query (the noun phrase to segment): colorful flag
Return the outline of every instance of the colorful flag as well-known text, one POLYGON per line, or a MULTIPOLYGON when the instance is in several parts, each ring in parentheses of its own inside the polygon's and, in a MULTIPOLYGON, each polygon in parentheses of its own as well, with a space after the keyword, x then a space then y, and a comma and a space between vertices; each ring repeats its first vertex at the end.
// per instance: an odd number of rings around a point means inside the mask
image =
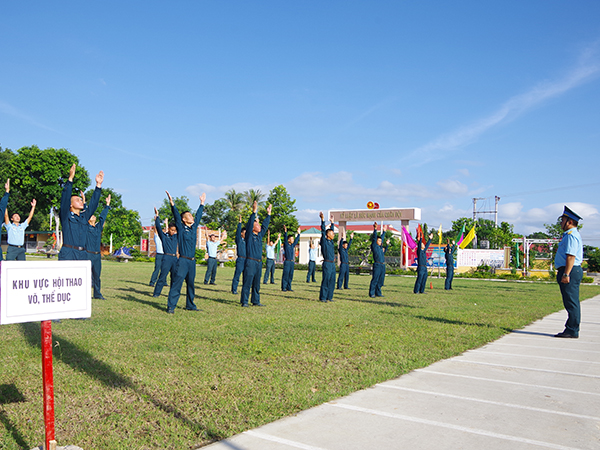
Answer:
POLYGON ((442 243, 442 225, 441 223, 438 231, 439 243, 440 246, 442 243))
POLYGON ((461 246, 459 245, 461 244, 464 237, 465 228, 465 224, 463 223, 461 231, 459 235, 459 237, 456 244, 457 245, 461 246))
POLYGON ((405 227, 406 226, 402 226, 402 231, 404 238, 405 243, 412 249, 414 250, 417 246, 417 245, 408 231, 405 227))
POLYGON ((474 223, 473 227, 465 237, 459 247, 462 249, 464 249, 475 237, 475 229, 476 225, 474 223))

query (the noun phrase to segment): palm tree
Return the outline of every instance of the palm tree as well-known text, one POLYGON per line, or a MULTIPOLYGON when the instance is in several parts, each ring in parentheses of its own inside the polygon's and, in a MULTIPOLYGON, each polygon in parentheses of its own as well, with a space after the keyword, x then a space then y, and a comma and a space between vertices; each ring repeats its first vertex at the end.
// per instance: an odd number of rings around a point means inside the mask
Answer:
POLYGON ((228 204, 231 211, 237 213, 243 208, 244 204, 244 195, 235 191, 235 189, 231 189, 225 193, 225 199, 228 204))
POLYGON ((257 202, 259 207, 264 206, 264 202, 263 199, 267 196, 258 189, 250 189, 244 192, 243 195, 246 205, 251 208, 255 200, 257 202))

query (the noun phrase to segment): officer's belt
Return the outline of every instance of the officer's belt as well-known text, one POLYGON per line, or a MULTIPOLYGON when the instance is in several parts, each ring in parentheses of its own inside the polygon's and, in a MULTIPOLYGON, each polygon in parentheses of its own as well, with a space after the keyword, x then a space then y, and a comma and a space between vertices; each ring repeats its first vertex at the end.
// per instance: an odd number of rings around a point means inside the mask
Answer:
POLYGON ((254 261, 261 262, 262 264, 262 260, 257 259, 249 257, 246 257, 246 259, 249 259, 254 261))
POLYGON ((210 257, 209 255, 208 259, 216 259, 216 257, 210 257))
POLYGON ((195 260, 195 258, 189 257, 182 255, 179 256, 182 258, 183 258, 193 261, 195 260))
POLYGON ((348 265, 350 263, 344 262, 339 263, 342 264, 348 265))
POLYGON ((86 250, 87 253, 94 254, 100 254, 100 252, 96 252, 88 250, 86 250))
POLYGON ((168 253, 164 253, 164 255, 168 256, 177 257, 177 255, 175 254, 168 253))
POLYGON ((69 248, 78 250, 83 251, 85 251, 85 248, 83 247, 76 246, 72 246, 67 244, 63 244, 63 246, 69 248))
POLYGON ((23 245, 18 245, 10 244, 11 243, 7 244, 12 247, 23 248, 23 245))
POLYGON ((334 263, 334 261, 332 260, 324 260, 324 262, 334 263))

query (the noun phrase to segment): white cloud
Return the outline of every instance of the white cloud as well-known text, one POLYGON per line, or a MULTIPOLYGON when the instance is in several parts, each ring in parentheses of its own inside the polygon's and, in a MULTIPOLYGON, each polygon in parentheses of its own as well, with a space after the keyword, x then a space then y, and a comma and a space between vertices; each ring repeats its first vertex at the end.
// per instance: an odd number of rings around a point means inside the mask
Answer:
POLYGON ((274 185, 258 185, 245 182, 235 183, 236 184, 216 186, 200 183, 186 187, 185 190, 189 195, 195 197, 199 196, 203 193, 207 193, 207 203, 211 203, 218 199, 223 197, 226 192, 233 189, 241 193, 250 189, 259 190, 267 196, 274 185))
POLYGON ((444 157, 446 153, 470 144, 490 129, 500 124, 511 121, 521 114, 547 100, 565 93, 591 80, 600 73, 600 62, 597 57, 598 49, 598 44, 594 44, 583 52, 577 65, 568 72, 563 78, 553 81, 542 82, 528 91, 510 98, 493 113, 472 123, 459 128, 428 143, 410 153, 403 160, 413 161, 418 155, 418 166, 444 157))
POLYGON ((446 180, 442 180, 437 183, 442 189, 442 190, 451 194, 462 195, 466 195, 469 191, 468 187, 464 184, 457 180, 448 179, 446 180))

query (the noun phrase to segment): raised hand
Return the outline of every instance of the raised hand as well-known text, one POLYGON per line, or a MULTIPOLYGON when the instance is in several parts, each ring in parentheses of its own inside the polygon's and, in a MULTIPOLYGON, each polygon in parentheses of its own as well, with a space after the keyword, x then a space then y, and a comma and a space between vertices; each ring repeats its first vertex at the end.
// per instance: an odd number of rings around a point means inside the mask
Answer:
POLYGON ((96 175, 95 181, 96 179, 96 187, 101 188, 102 183, 104 179, 104 173, 105 172, 101 171, 96 175))
POLYGON ((111 195, 109 194, 106 198, 106 206, 109 206, 110 204, 111 199, 111 195))
POLYGON ((74 178, 77 166, 77 165, 75 162, 71 167, 69 172, 69 176, 68 180, 72 182, 74 178))
POLYGON ((10 179, 7 179, 6 183, 5 184, 5 189, 7 193, 10 191, 10 179))
POLYGON ((200 197, 200 201, 201 205, 204 205, 205 203, 206 197, 206 193, 202 193, 202 195, 200 197))
POLYGON ((267 208, 267 214, 270 215, 271 215, 272 208, 272 204, 269 204, 267 208))
POLYGON ((173 206, 174 206, 174 203, 170 194, 168 191, 165 191, 168 197, 170 205, 173 206))

